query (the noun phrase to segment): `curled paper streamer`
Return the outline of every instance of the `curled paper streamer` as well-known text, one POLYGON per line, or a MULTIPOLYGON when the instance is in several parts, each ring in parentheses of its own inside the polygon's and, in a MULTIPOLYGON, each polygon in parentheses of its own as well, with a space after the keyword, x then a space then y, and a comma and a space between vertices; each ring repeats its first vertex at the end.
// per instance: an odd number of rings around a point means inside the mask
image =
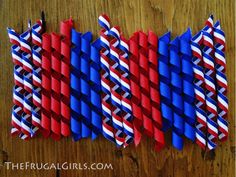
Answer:
POLYGON ((70 50, 71 44, 71 31, 73 26, 73 22, 71 18, 68 20, 62 21, 60 27, 60 32, 63 37, 61 41, 61 53, 62 57, 61 62, 61 134, 64 136, 69 136, 70 134, 70 62, 71 48, 70 50))
POLYGON ((196 117, 194 104, 195 98, 193 81, 194 79, 193 67, 192 60, 192 53, 190 44, 191 38, 191 32, 189 28, 187 31, 180 36, 180 50, 182 62, 183 85, 183 96, 184 115, 185 119, 184 126, 184 135, 189 139, 192 141, 195 141, 195 136, 196 138, 195 131, 195 125, 196 121, 195 117, 196 117))
POLYGON ((80 94, 81 96, 80 89, 80 61, 81 41, 81 33, 79 33, 74 29, 72 29, 71 38, 72 44, 73 46, 71 50, 71 81, 70 79, 71 85, 71 94, 70 98, 71 102, 71 127, 72 137, 74 141, 79 141, 77 140, 81 139, 81 132, 80 107, 80 94))
POLYGON ((159 61, 158 68, 159 66, 160 84, 161 106, 161 110, 163 119, 163 130, 165 131, 171 128, 173 120, 173 115, 171 107, 172 100, 171 95, 172 97, 170 83, 171 79, 169 62, 169 58, 168 45, 170 41, 170 32, 169 32, 160 37, 159 40, 158 50, 159 54, 159 58, 158 63, 159 61))
POLYGON ((52 47, 51 56, 51 135, 54 140, 59 140, 61 137, 61 109, 60 105, 61 99, 61 89, 60 85, 61 75, 61 53, 60 55, 61 49, 61 37, 60 35, 55 33, 51 33, 51 49, 52 47))
POLYGON ((163 130, 162 132, 161 130, 162 126, 162 119, 160 109, 160 101, 159 82, 159 77, 157 69, 158 67, 157 53, 158 43, 158 39, 156 35, 152 31, 148 31, 148 50, 149 70, 150 90, 151 106, 151 110, 153 123, 154 137, 156 143, 155 145, 155 149, 157 150, 161 150, 164 146, 165 143, 163 130))
POLYGON ((101 49, 100 42, 101 44, 100 39, 96 39, 91 45, 90 60, 91 58, 90 67, 90 80, 91 84, 90 86, 91 90, 90 91, 91 111, 91 123, 93 127, 92 132, 92 139, 95 139, 102 131, 102 122, 101 111, 102 107, 101 103, 101 99, 100 95, 101 89, 100 66, 100 47, 101 49))
POLYGON ((42 99, 41 121, 42 133, 44 137, 48 137, 50 135, 51 125, 51 35, 46 33, 42 35, 42 50, 43 48, 42 57, 42 99))
POLYGON ((141 94, 139 82, 140 78, 139 65, 139 51, 138 42, 139 36, 138 32, 135 32, 129 40, 129 47, 130 51, 129 58, 130 80, 130 87, 132 96, 131 101, 132 110, 133 118, 134 141, 134 142, 136 146, 140 143, 141 139, 141 129, 143 124, 142 120, 142 116, 141 101, 140 103, 141 98, 141 94))
POLYGON ((87 32, 81 36, 81 44, 80 71, 80 79, 81 99, 80 106, 82 122, 81 123, 81 134, 83 138, 90 137, 91 135, 91 131, 90 127, 91 123, 91 119, 90 100, 90 87, 89 83, 90 79, 90 45, 92 38, 92 34, 91 32, 87 32))
POLYGON ((141 102, 142 110, 143 124, 144 130, 147 135, 151 137, 153 137, 153 131, 152 114, 151 106, 150 93, 149 73, 148 52, 148 42, 147 35, 144 33, 140 31, 139 34, 139 48, 140 46, 139 53, 139 62, 140 80, 139 80, 141 91, 141 102))
POLYGON ((226 68, 226 63, 224 51, 225 51, 225 36, 224 32, 221 28, 220 23, 221 22, 217 21, 214 26, 214 30, 213 34, 215 43, 214 47, 215 51, 214 51, 216 66, 215 64, 216 72, 216 79, 218 87, 217 88, 217 92, 218 110, 218 114, 217 121, 219 129, 219 140, 224 141, 228 138, 228 124, 227 120, 228 106, 228 99, 226 94, 227 92, 227 80, 225 72, 226 68))
POLYGON ((179 150, 183 150, 183 143, 184 125, 183 110, 184 112, 182 93, 183 88, 182 85, 183 83, 181 75, 181 59, 179 55, 179 48, 180 46, 179 41, 179 37, 177 37, 171 41, 169 51, 170 49, 170 58, 171 76, 172 96, 173 116, 173 125, 172 138, 172 142, 173 146, 179 150))
POLYGON ((131 98, 130 83, 129 79, 130 75, 129 66, 129 58, 128 60, 129 52, 129 47, 128 42, 122 35, 119 47, 120 51, 121 49, 119 60, 119 65, 121 76, 120 80, 121 84, 121 103, 122 113, 121 113, 123 121, 124 133, 124 147, 128 146, 132 141, 133 143, 134 134, 132 121, 133 121, 132 111, 131 102, 131 98))
POLYGON ((42 35, 43 29, 41 21, 38 21, 37 23, 33 25, 31 30, 32 38, 32 45, 33 43, 32 51, 33 69, 32 73, 33 85, 33 89, 32 96, 33 100, 32 117, 32 124, 39 129, 41 128, 40 122, 41 120, 41 112, 40 114, 41 108, 41 63, 42 39, 42 35))
POLYGON ((206 92, 206 99, 207 119, 207 129, 208 133, 207 138, 207 146, 209 150, 216 148, 216 141, 218 137, 217 113, 217 103, 216 96, 215 75, 215 69, 214 58, 214 54, 213 50, 214 50, 212 34, 213 34, 213 16, 210 16, 206 23, 206 25, 202 31, 203 33, 203 44, 204 48, 203 49, 203 58, 205 70, 204 76, 206 92))
POLYGON ((102 101, 102 124, 103 136, 107 139, 112 142, 115 142, 114 131, 112 126, 111 111, 111 100, 110 91, 111 93, 109 70, 110 65, 109 58, 109 52, 110 48, 109 41, 108 33, 110 29, 110 19, 104 14, 99 16, 98 22, 102 29, 101 28, 100 35, 101 47, 100 54, 101 74, 101 85, 102 97, 101 95, 102 101))
MULTIPOLYGON (((10 41, 13 45, 11 50, 13 62, 15 66, 14 67, 14 81, 15 85, 13 89, 13 99, 14 105, 12 109, 12 118, 11 122, 12 126, 11 133, 13 135, 20 135, 21 138, 23 134, 22 131, 22 127, 21 125, 23 121, 22 122, 22 118, 24 103, 24 91, 25 93, 24 86, 24 79, 23 81, 24 75, 24 71, 23 67, 20 41, 20 37, 18 33, 15 32, 12 28, 8 28, 8 34, 10 41)), ((29 139, 30 137, 31 136, 25 135, 23 139, 29 139)))
POLYGON ((120 32, 118 27, 112 27, 109 32, 108 34, 110 34, 112 38, 109 42, 110 42, 110 74, 111 94, 112 112, 112 116, 113 126, 115 130, 115 138, 117 146, 122 146, 124 142, 123 131, 123 121, 121 115, 121 97, 120 93, 121 91, 121 76, 119 68, 119 50, 120 36, 120 32))
POLYGON ((203 149, 207 148, 206 147, 206 133, 207 123, 206 112, 205 93, 204 74, 203 61, 201 49, 202 37, 202 32, 199 32, 192 38, 191 43, 192 55, 194 56, 192 57, 194 76, 194 82, 195 102, 196 122, 196 143, 203 149))

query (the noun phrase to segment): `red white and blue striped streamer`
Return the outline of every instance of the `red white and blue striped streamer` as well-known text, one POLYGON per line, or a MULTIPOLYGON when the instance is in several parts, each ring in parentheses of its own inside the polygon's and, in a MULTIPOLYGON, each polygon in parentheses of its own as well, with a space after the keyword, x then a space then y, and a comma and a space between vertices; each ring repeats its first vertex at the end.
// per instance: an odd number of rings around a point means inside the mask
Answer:
POLYGON ((221 28, 220 23, 218 20, 214 25, 214 33, 213 31, 214 41, 215 45, 214 46, 215 66, 216 71, 217 91, 217 95, 218 115, 217 120, 219 132, 219 140, 224 141, 227 139, 228 135, 228 125, 227 118, 228 108, 227 89, 227 84, 226 73, 225 75, 226 68, 225 49, 225 36, 224 32, 221 28))

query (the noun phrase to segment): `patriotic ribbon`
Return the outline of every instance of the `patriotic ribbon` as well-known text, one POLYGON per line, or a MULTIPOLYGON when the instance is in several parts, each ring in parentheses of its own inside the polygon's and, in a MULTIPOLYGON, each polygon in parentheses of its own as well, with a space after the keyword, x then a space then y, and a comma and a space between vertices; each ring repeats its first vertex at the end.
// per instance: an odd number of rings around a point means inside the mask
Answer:
POLYGON ((44 137, 48 137, 50 135, 51 125, 51 35, 46 33, 42 35, 42 50, 43 48, 42 56, 42 63, 41 68, 42 66, 42 97, 41 102, 42 100, 41 121, 42 133, 44 137))
POLYGON ((110 93, 111 95, 110 78, 110 74, 109 70, 110 66, 109 57, 110 48, 109 41, 108 33, 110 29, 110 19, 104 14, 99 16, 98 22, 102 29, 101 28, 100 34, 101 48, 100 53, 101 73, 101 85, 102 97, 101 95, 102 101, 102 126, 103 136, 110 141, 115 142, 114 131, 113 126, 112 128, 111 109, 111 98, 110 93))
POLYGON ((207 123, 206 110, 205 93, 204 74, 203 61, 201 49, 202 37, 202 32, 198 32, 192 39, 191 42, 191 46, 193 57, 192 57, 194 76, 194 83, 195 101, 196 121, 196 143, 203 149, 207 148, 206 147, 206 133, 207 123))
POLYGON ((129 40, 129 47, 130 51, 129 56, 130 56, 129 59, 130 79, 130 88, 132 96, 131 98, 131 102, 133 118, 134 141, 134 142, 136 146, 140 143, 141 139, 141 129, 143 124, 142 120, 141 101, 140 103, 141 98, 141 94, 139 82, 140 78, 139 65, 139 51, 138 42, 139 36, 138 32, 137 32, 133 34, 133 35, 129 40))
POLYGON ((134 134, 132 122, 133 120, 132 114, 131 99, 130 83, 129 79, 130 75, 129 68, 129 58, 128 60, 129 52, 129 48, 128 41, 122 36, 121 35, 119 49, 121 50, 119 60, 119 67, 121 75, 120 81, 121 87, 121 107, 122 111, 121 116, 122 114, 124 133, 124 147, 128 146, 132 141, 133 143, 134 134))
POLYGON ((64 136, 69 136, 70 134, 70 61, 71 49, 70 51, 71 43, 71 32, 73 24, 72 18, 68 20, 62 21, 60 27, 60 32, 63 37, 61 41, 61 56, 62 54, 61 63, 61 111, 61 134, 64 136))
POLYGON ((100 51, 101 45, 100 47, 101 42, 100 39, 96 39, 91 45, 90 60, 91 58, 90 65, 90 78, 91 86, 90 84, 91 90, 90 94, 91 108, 91 122, 93 127, 92 132, 92 139, 95 139, 102 131, 102 122, 101 111, 102 107, 101 103, 101 99, 100 95, 101 89, 100 66, 100 51))
POLYGON ((218 114, 217 121, 219 129, 219 140, 224 141, 227 139, 228 135, 228 123, 226 119, 227 119, 228 105, 228 99, 226 94, 227 92, 227 81, 225 71, 226 66, 225 53, 224 55, 225 47, 225 36, 224 32, 221 28, 220 23, 221 22, 217 21, 214 26, 214 30, 213 34, 215 43, 214 48, 215 63, 216 63, 215 67, 216 71, 217 91, 218 110, 218 114))
POLYGON ((90 100, 90 87, 89 83, 90 77, 90 45, 92 38, 92 34, 91 32, 87 32, 81 36, 81 50, 80 67, 81 75, 80 79, 81 95, 81 103, 80 101, 81 106, 80 108, 81 112, 81 116, 82 120, 81 125, 81 134, 83 138, 90 137, 91 135, 90 124, 91 126, 91 119, 90 100))
POLYGON ((60 55, 61 49, 61 37, 60 35, 55 33, 51 33, 51 50, 52 48, 51 55, 51 135, 54 140, 59 140, 61 137, 61 109, 60 105, 61 99, 61 89, 60 85, 61 75, 61 53, 60 55))
POLYGON ((71 86, 71 94, 70 98, 71 102, 71 127, 72 137, 74 141, 79 141, 77 140, 81 139, 81 128, 80 113, 81 115, 80 106, 80 94, 81 96, 80 87, 80 61, 81 41, 81 33, 79 33, 74 29, 72 29, 71 38, 71 39, 73 46, 71 50, 71 81, 70 79, 71 86))
POLYGON ((204 45, 203 52, 203 58, 205 70, 204 76, 206 91, 206 99, 207 119, 207 129, 208 133, 207 138, 207 146, 209 150, 216 148, 216 142, 218 135, 217 114, 217 105, 216 96, 215 75, 215 70, 213 46, 213 41, 212 37, 213 31, 213 16, 210 16, 207 21, 206 25, 202 31, 203 33, 203 47, 204 45))
POLYGON ((171 90, 170 83, 171 79, 169 61, 169 56, 168 47, 170 40, 170 32, 169 32, 160 37, 159 40, 159 45, 158 51, 160 56, 159 57, 159 61, 158 59, 159 65, 160 85, 161 106, 161 110, 163 119, 163 130, 165 131, 171 128, 173 120, 173 115, 171 107, 172 98, 171 97, 171 90))
POLYGON ((41 128, 40 122, 41 120, 41 64, 42 38, 41 34, 43 33, 42 21, 38 21, 37 23, 33 25, 31 30, 32 36, 32 42, 33 46, 32 49, 32 58, 34 67, 33 68, 32 72, 33 88, 32 97, 33 101, 32 116, 32 124, 39 129, 41 128))
POLYGON ((120 96, 121 88, 121 74, 119 68, 119 50, 120 36, 120 32, 118 27, 112 27, 109 32, 109 33, 112 38, 109 42, 110 42, 110 74, 111 94, 112 112, 112 116, 113 126, 115 129, 115 138, 117 146, 122 146, 124 142, 123 125, 123 121, 121 115, 121 94, 120 96))
POLYGON ((158 38, 152 31, 148 31, 148 50, 149 70, 150 89, 151 107, 151 111, 153 123, 154 134, 154 138, 156 142, 155 147, 156 150, 161 150, 164 146, 165 143, 163 130, 162 132, 161 130, 162 126, 162 119, 160 109, 160 93, 158 87, 159 89, 159 76, 157 71, 158 65, 157 55, 158 43, 158 38))
POLYGON ((180 49, 180 42, 179 37, 176 37, 175 39, 170 42, 170 49, 169 47, 170 54, 171 82, 172 96, 173 116, 173 125, 172 138, 172 142, 173 146, 179 150, 183 150, 183 145, 184 123, 183 114, 184 110, 182 94, 183 94, 183 80, 181 76, 182 73, 181 68, 182 70, 181 63, 181 59, 179 55, 180 49))
POLYGON ((189 139, 192 141, 195 141, 195 136, 196 138, 195 131, 195 121, 196 123, 195 116, 195 111, 194 104, 195 98, 193 80, 194 82, 194 77, 192 59, 192 53, 190 44, 191 38, 191 32, 189 28, 187 31, 180 36, 180 50, 182 62, 183 85, 183 96, 184 94, 183 100, 184 116, 185 120, 184 125, 184 135, 189 139))

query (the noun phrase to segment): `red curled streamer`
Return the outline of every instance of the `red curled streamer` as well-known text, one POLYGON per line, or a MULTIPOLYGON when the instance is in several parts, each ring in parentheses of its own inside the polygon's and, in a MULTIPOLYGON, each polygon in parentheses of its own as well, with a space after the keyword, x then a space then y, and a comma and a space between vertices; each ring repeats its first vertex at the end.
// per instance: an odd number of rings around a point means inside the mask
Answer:
POLYGON ((63 37, 61 41, 61 53, 62 57, 61 64, 61 134, 64 136, 69 136, 70 134, 70 60, 71 48, 70 50, 71 44, 71 31, 73 26, 73 22, 71 18, 68 20, 62 21, 60 27, 60 32, 63 37))
POLYGON ((158 150, 162 149, 165 143, 164 138, 164 133, 160 130, 162 127, 162 119, 160 109, 160 101, 159 82, 159 78, 157 70, 158 66, 158 62, 157 58, 158 58, 157 54, 158 44, 158 38, 152 31, 148 31, 148 51, 149 69, 150 89, 151 107, 153 124, 154 132, 154 138, 156 142, 155 149, 158 150))
POLYGON ((142 118, 141 101, 140 103, 141 95, 139 83, 139 78, 140 80, 139 74, 140 76, 139 69, 139 61, 138 57, 139 57, 138 37, 139 39, 138 32, 135 32, 131 38, 129 40, 130 57, 129 58, 130 78, 130 87, 132 96, 131 101, 131 102, 133 113, 134 138, 134 142, 136 146, 137 145, 140 143, 141 139, 141 128, 143 123, 142 122, 142 118))
POLYGON ((139 47, 140 45, 139 54, 139 61, 140 77, 141 97, 141 102, 143 117, 143 124, 144 130, 147 135, 151 137, 153 136, 153 125, 151 117, 152 117, 151 103, 150 96, 150 90, 149 75, 149 71, 148 52, 148 44, 147 35, 144 33, 140 31, 139 34, 139 47))
POLYGON ((60 106, 61 92, 60 88, 61 70, 61 54, 60 56, 61 48, 61 36, 55 33, 51 33, 51 45, 53 52, 52 50, 51 59, 51 124, 52 138, 56 140, 59 140, 61 136, 61 127, 60 123, 61 119, 60 120, 61 114, 60 106))
POLYGON ((41 119, 42 133, 44 137, 48 137, 50 134, 50 125, 51 105, 51 35, 46 33, 42 35, 42 47, 43 51, 42 56, 42 104, 41 119))

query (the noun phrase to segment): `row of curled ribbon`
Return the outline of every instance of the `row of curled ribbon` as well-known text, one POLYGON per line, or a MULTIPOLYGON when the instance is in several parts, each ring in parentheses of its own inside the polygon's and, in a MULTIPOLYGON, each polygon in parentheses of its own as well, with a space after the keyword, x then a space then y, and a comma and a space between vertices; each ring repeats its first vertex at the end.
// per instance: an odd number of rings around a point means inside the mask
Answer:
POLYGON ((12 45, 11 49, 14 66, 14 78, 12 118, 11 123, 12 127, 11 134, 18 135, 22 139, 30 139, 38 134, 58 140, 64 137, 72 136, 73 140, 77 141, 83 138, 89 138, 96 139, 100 134, 119 147, 125 147, 134 142, 135 146, 139 144, 143 134, 154 139, 156 150, 161 150, 165 145, 165 132, 169 130, 172 134, 172 143, 175 148, 182 150, 184 143, 184 137, 199 145, 204 150, 210 150, 215 149, 218 140, 227 140, 228 130, 227 114, 228 110, 227 89, 227 81, 225 71, 226 64, 225 57, 225 36, 219 21, 213 24, 213 16, 209 17, 204 28, 192 37, 190 29, 171 40, 171 33, 168 32, 158 38, 154 32, 150 31, 146 33, 139 31, 135 32, 129 39, 125 38, 119 26, 112 26, 109 18, 106 14, 99 15, 98 22, 101 28, 98 39, 94 40, 91 32, 80 33, 74 27, 72 19, 62 21, 60 25, 60 33, 46 33, 44 14, 42 14, 42 18, 33 25, 29 22, 27 30, 21 34, 11 28, 7 28, 10 41, 12 45))

